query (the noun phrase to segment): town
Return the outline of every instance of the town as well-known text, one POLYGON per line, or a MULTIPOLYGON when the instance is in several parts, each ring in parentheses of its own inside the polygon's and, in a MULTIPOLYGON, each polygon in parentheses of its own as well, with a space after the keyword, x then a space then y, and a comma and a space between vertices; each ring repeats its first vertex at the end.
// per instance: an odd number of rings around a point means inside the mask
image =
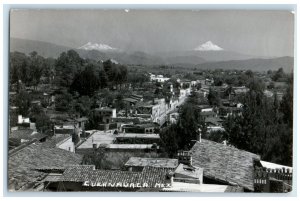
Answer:
POLYGON ((8 173, 8 183, 9 191, 82 191, 187 192, 288 192, 292 191, 293 105, 293 74, 281 68, 275 70, 261 71, 226 69, 203 69, 165 65, 125 65, 114 59, 98 61, 81 57, 75 50, 69 50, 60 54, 58 58, 46 58, 34 51, 29 54, 18 52, 10 52, 9 96, 8 173))

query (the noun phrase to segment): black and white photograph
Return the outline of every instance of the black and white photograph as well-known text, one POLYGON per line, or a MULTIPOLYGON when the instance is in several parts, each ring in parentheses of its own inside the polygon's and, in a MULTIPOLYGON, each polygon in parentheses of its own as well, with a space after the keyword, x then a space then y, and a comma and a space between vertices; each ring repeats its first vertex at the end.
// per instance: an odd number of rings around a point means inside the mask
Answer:
POLYGON ((295 31, 295 12, 291 10, 233 9, 99 9, 25 9, 9 9, 8 107, 7 156, 7 192, 14 192, 134 192, 231 193, 289 193, 293 191, 293 156, 293 123, 295 31))

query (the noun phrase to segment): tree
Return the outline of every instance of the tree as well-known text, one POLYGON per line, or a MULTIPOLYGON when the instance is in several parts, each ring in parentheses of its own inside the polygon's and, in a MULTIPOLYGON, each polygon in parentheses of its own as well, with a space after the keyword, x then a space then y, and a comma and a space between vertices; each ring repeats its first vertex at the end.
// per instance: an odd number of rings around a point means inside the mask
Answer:
POLYGON ((18 89, 19 91, 19 80, 26 85, 29 85, 31 80, 31 78, 29 66, 29 58, 23 53, 18 52, 14 52, 10 54, 10 84, 12 84, 17 83, 18 87, 17 91, 18 89))
POLYGON ((108 78, 106 72, 102 69, 101 71, 100 69, 99 76, 100 88, 104 88, 108 86, 108 78))
POLYGON ((71 91, 75 91, 84 96, 91 96, 93 95, 95 91, 99 89, 100 83, 98 78, 94 73, 92 70, 92 65, 88 65, 85 70, 76 75, 71 85, 71 91))
POLYGON ((223 125, 226 131, 224 137, 230 144, 240 149, 246 150, 260 155, 263 161, 265 160, 286 165, 291 165, 292 161, 292 126, 288 122, 293 119, 291 114, 292 110, 292 90, 286 90, 290 91, 287 99, 283 100, 279 108, 279 106, 276 94, 273 99, 268 98, 262 93, 262 89, 259 85, 259 83, 253 83, 253 85, 245 95, 240 98, 243 105, 242 116, 230 116, 227 118, 223 125), (283 111, 286 112, 289 117, 285 116, 283 111), (283 101, 285 105, 282 111, 282 107, 283 101), (290 119, 286 121, 285 119, 290 119))
POLYGON ((38 55, 37 52, 34 51, 30 53, 29 63, 30 77, 30 84, 36 87, 40 83, 40 79, 43 73, 43 68, 45 64, 44 58, 38 55))
POLYGON ((162 130, 160 134, 162 140, 170 157, 174 157, 178 150, 189 150, 193 145, 195 140, 197 140, 197 135, 199 135, 199 127, 206 133, 206 126, 202 124, 204 121, 200 119, 199 113, 195 112, 196 111, 197 95, 192 95, 183 106, 180 112, 180 116, 178 121, 176 124, 172 124, 168 127, 162 130))
POLYGON ((283 68, 279 68, 272 77, 273 82, 274 81, 278 81, 280 79, 285 77, 285 72, 284 74, 283 68))
POLYGON ((291 79, 293 78, 289 79, 288 86, 280 104, 280 110, 283 114, 283 121, 288 124, 292 127, 293 123, 293 79, 291 79))
POLYGON ((220 96, 219 93, 211 88, 209 90, 208 98, 207 96, 210 105, 216 106, 220 106, 221 102, 220 96))
POLYGON ((73 102, 75 111, 79 113, 81 117, 82 116, 88 116, 90 112, 92 106, 92 102, 90 98, 91 97, 86 96, 82 96, 80 97, 75 101, 73 102))
POLYGON ((25 91, 20 91, 20 92, 17 96, 16 101, 16 105, 18 108, 18 113, 24 116, 30 115, 29 114, 31 103, 31 98, 29 94, 25 91))
POLYGON ((61 53, 61 54, 57 60, 56 61, 55 68, 57 83, 58 81, 59 86, 64 87, 69 87, 74 79, 75 74, 80 72, 83 65, 83 60, 76 51, 72 50, 69 50, 69 51, 61 53))
POLYGON ((88 130, 94 129, 98 129, 99 125, 99 124, 102 120, 102 116, 97 112, 93 111, 89 113, 88 119, 89 119, 87 123, 86 128, 88 130))
POLYGON ((55 100, 55 108, 57 111, 66 112, 70 109, 70 104, 73 99, 72 95, 66 91, 62 91, 61 93, 56 95, 55 100))
POLYGON ((35 116, 36 121, 35 124, 36 122, 36 127, 39 132, 44 133, 51 133, 49 132, 51 129, 52 124, 49 117, 50 116, 48 116, 43 112, 35 116))
POLYGON ((160 137, 163 143, 163 148, 164 146, 169 156, 169 157, 173 158, 172 157, 176 156, 177 152, 179 149, 178 143, 179 145, 178 138, 178 128, 176 124, 173 124, 168 127, 169 128, 162 129, 162 131, 160 133, 160 137))

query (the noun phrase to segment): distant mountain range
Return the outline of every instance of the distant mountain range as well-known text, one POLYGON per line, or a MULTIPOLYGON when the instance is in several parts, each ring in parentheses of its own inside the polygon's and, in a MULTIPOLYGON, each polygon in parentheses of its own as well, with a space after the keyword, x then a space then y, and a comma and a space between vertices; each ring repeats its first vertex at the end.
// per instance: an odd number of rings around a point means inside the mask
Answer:
POLYGON ((231 69, 242 70, 246 70, 250 69, 254 71, 278 70, 279 68, 283 68, 285 72, 289 73, 293 71, 294 65, 294 59, 295 58, 286 56, 287 57, 280 57, 269 59, 258 59, 238 60, 227 61, 215 62, 209 62, 196 65, 196 68, 201 69, 231 69))
POLYGON ((19 51, 17 52, 22 52, 26 54, 28 54, 33 51, 39 52, 37 53, 40 55, 46 57, 50 57, 57 58, 62 52, 67 51, 72 48, 64 46, 58 45, 51 43, 40 41, 31 40, 15 38, 11 38, 10 41, 10 52, 19 51))
POLYGON ((15 38, 10 38, 10 52, 18 51, 27 54, 33 51, 35 51, 43 57, 50 57, 57 58, 61 53, 72 49, 78 52, 81 57, 96 60, 102 60, 113 59, 118 63, 130 65, 170 65, 186 67, 195 67, 203 69, 214 69, 218 68, 229 69, 242 69, 265 70, 270 70, 268 69, 276 70, 282 66, 286 71, 290 71, 293 67, 293 57, 271 58, 265 58, 240 54, 235 52, 225 50, 212 42, 208 41, 196 47, 192 50, 185 51, 159 52, 155 54, 146 53, 141 51, 129 52, 104 44, 93 43, 89 42, 77 48, 68 47, 46 42, 15 38))

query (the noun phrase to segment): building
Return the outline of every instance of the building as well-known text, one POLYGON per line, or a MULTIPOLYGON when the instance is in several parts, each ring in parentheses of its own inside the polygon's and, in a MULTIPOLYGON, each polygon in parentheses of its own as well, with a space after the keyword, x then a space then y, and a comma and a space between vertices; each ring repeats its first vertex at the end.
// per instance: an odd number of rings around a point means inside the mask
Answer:
POLYGON ((136 171, 142 171, 144 167, 153 167, 166 168, 174 170, 178 165, 178 159, 162 158, 148 158, 136 157, 132 157, 125 163, 124 167, 125 166, 127 170, 136 171))
POLYGON ((94 150, 99 148, 101 146, 114 143, 115 139, 115 135, 112 130, 108 131, 101 131, 96 130, 92 131, 86 131, 91 134, 89 136, 87 139, 77 146, 76 151, 76 153, 85 154, 90 155, 88 154, 93 154, 94 150))
POLYGON ((201 139, 200 141, 196 142, 190 151, 193 159, 193 165, 203 168, 203 182, 209 184, 222 184, 241 187, 246 191, 254 191, 254 170, 255 164, 259 164, 260 157, 252 153, 219 143, 207 140, 201 139))
POLYGON ((154 153, 158 151, 160 147, 154 144, 109 144, 102 147, 106 150, 112 152, 136 152, 147 153, 154 152, 154 153))
POLYGON ((152 123, 144 123, 146 124, 141 124, 127 125, 129 124, 122 126, 122 131, 126 133, 146 133, 144 134, 151 133, 155 133, 155 131, 160 127, 156 124, 152 123))
POLYGON ((150 117, 153 122, 157 122, 159 121, 160 113, 160 105, 156 104, 154 105, 150 104, 146 104, 144 105, 139 106, 136 108, 136 112, 138 116, 145 116, 145 115, 149 117, 150 117))
POLYGON ((34 142, 29 142, 25 145, 10 151, 8 158, 8 191, 35 191, 43 189, 43 179, 47 176, 49 172, 54 171, 54 172, 61 171, 67 166, 80 164, 82 161, 82 156, 71 152, 56 148, 46 148, 41 144, 36 141, 34 142))
POLYGON ((258 192, 269 192, 280 193, 293 191, 292 190, 293 167, 285 166, 281 165, 264 161, 260 161, 260 164, 255 167, 255 175, 254 179, 255 191, 258 192))
POLYGON ((47 136, 47 135, 42 134, 35 131, 31 129, 22 129, 20 130, 16 130, 12 131, 9 135, 9 150, 10 150, 21 145, 22 144, 31 141, 35 139, 40 142, 44 142, 46 140, 47 136))
POLYGON ((65 135, 68 136, 72 136, 75 132, 75 123, 65 123, 62 125, 55 125, 54 128, 54 135, 57 136, 61 136, 65 135))
POLYGON ((155 75, 150 73, 150 81, 158 82, 163 83, 169 80, 170 78, 163 77, 163 75, 155 75))
POLYGON ((73 141, 72 136, 70 136, 65 139, 57 143, 56 146, 58 148, 63 149, 67 151, 69 151, 75 153, 75 145, 73 141))
POLYGON ((116 136, 116 140, 115 143, 118 144, 151 144, 155 143, 157 144, 161 144, 161 140, 159 134, 149 134, 131 133, 121 133, 123 134, 119 134, 116 136))
POLYGON ((43 180, 44 184, 45 190, 50 191, 118 191, 129 191, 134 192, 142 190, 145 191, 158 191, 165 187, 170 186, 170 179, 167 178, 166 175, 169 170, 168 168, 164 168, 146 167, 140 172, 125 171, 115 170, 97 170, 94 166, 86 165, 79 165, 75 166, 70 166, 64 170, 62 174, 50 174, 43 180))
POLYGON ((178 165, 174 172, 173 181, 181 182, 185 183, 202 184, 203 182, 203 168, 201 168, 189 165, 185 165, 181 163, 181 164, 178 165))
POLYGON ((23 117, 22 115, 18 115, 18 120, 17 125, 19 129, 26 128, 24 129, 28 128, 26 129, 32 129, 36 131, 36 127, 35 123, 31 122, 29 118, 27 117, 23 117))
POLYGON ((112 123, 112 119, 115 118, 116 118, 116 110, 115 108, 111 108, 105 107, 103 108, 97 108, 96 107, 95 112, 101 116, 101 119, 99 123, 106 124, 112 123))

